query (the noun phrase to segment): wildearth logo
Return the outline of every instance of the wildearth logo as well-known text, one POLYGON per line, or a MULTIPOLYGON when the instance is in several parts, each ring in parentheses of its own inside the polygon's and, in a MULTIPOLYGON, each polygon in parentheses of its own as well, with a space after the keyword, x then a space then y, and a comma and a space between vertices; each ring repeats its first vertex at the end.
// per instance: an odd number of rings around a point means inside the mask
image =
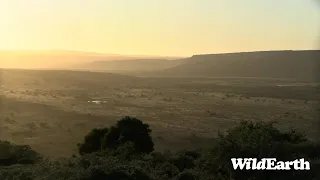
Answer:
POLYGON ((264 158, 258 161, 258 159, 256 158, 232 158, 231 160, 234 170, 240 169, 241 170, 290 170, 294 169, 295 170, 310 170, 310 164, 309 162, 304 160, 305 159, 299 159, 292 161, 279 161, 278 162, 276 158, 264 158))

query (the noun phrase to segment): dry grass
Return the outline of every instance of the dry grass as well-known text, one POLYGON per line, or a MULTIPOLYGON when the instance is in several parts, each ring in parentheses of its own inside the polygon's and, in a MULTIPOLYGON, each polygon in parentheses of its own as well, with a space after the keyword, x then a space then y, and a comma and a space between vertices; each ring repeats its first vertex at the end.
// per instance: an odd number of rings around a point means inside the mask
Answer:
MULTIPOLYGON (((294 97, 298 90, 293 88, 286 87, 281 89, 274 89, 279 82, 261 81, 254 82, 250 80, 214 79, 194 79, 190 80, 183 78, 133 78, 114 75, 110 78, 104 74, 97 74, 86 72, 68 72, 63 74, 63 80, 61 73, 53 71, 13 71, 7 70, 2 73, 3 80, 1 88, 1 104, 0 125, 1 139, 9 140, 15 143, 29 144, 34 148, 45 155, 53 157, 70 155, 76 152, 76 145, 91 128, 102 126, 108 126, 112 124, 122 116, 126 115, 135 116, 150 124, 153 131, 153 135, 157 150, 201 147, 209 145, 210 138, 215 136, 218 131, 222 131, 232 126, 241 119, 250 120, 278 121, 278 125, 283 131, 293 127, 305 132, 312 140, 317 138, 316 113, 317 98, 312 99, 309 93, 311 87, 305 87, 306 94, 298 97, 294 97), (99 104, 87 102, 95 100, 104 101, 104 103, 99 104), (62 80, 58 81, 55 77, 56 76, 62 80), (90 77, 95 79, 91 81, 90 77)), ((299 88, 299 93, 304 92, 299 88)))

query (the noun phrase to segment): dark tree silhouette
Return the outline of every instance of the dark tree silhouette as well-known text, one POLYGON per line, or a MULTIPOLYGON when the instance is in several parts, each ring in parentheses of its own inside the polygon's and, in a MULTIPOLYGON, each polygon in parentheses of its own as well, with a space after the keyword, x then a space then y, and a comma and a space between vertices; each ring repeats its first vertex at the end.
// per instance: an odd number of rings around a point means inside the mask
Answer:
POLYGON ((42 159, 42 156, 37 152, 33 150, 30 146, 26 145, 19 145, 13 144, 7 141, 0 141, 0 166, 10 166, 16 164, 34 164, 38 162, 42 159))
POLYGON ((78 150, 80 155, 82 155, 95 152, 100 150, 101 148, 101 140, 104 136, 105 134, 109 132, 109 129, 107 128, 103 128, 99 129, 95 128, 90 133, 86 135, 84 139, 84 143, 79 143, 78 146, 78 150))
POLYGON ((275 128, 272 123, 260 122, 256 123, 244 121, 212 141, 212 148, 207 148, 195 150, 183 150, 179 152, 166 151, 162 153, 158 152, 148 153, 142 153, 153 151, 153 143, 150 136, 151 131, 148 126, 138 119, 130 117, 124 117, 113 126, 106 128, 94 129, 84 138, 84 142, 79 145, 79 151, 82 152, 82 156, 75 156, 52 161, 52 160, 42 158, 41 161, 37 161, 38 154, 31 150, 30 146, 15 145, 8 142, 0 141, 0 179, 23 179, 27 180, 38 179, 73 180, 77 179, 82 180, 102 180, 106 179, 139 180, 161 179, 174 180, 193 180, 197 179, 206 180, 220 179, 221 180, 252 180, 254 179, 265 180, 273 179, 312 180, 320 179, 319 146, 314 142, 309 141, 301 134, 296 131, 292 131, 284 133, 275 128), (256 158, 275 157, 279 160, 294 160, 300 158, 304 158, 310 161, 311 167, 310 171, 234 171, 229 158, 246 157, 256 158), (33 164, 31 165, 20 165, 22 164, 33 164))
POLYGON ((153 151, 154 149, 154 144, 151 137, 151 129, 150 129, 148 124, 144 124, 141 120, 138 119, 133 117, 126 116, 119 120, 116 125, 111 128, 110 127, 110 132, 106 134, 103 140, 103 145, 102 143, 103 148, 111 148, 118 147, 121 145, 125 144, 127 142, 131 142, 133 143, 136 150, 136 152, 143 153, 149 153, 153 151))
MULTIPOLYGON (((234 171, 230 162, 231 158, 239 157, 244 158, 255 158, 259 159, 264 158, 277 158, 277 160, 291 161, 292 160, 302 158, 313 158, 316 149, 310 144, 304 135, 294 130, 284 133, 275 128, 273 122, 259 122, 255 123, 247 121, 242 121, 239 125, 231 129, 225 134, 220 134, 219 136, 217 145, 212 151, 210 156, 215 158, 210 164, 213 165, 215 164, 219 166, 211 166, 211 168, 216 169, 218 173, 228 178, 232 177, 236 179, 247 179, 254 178, 263 180, 266 179, 276 179, 291 178, 289 179, 307 177, 307 173, 303 172, 292 173, 292 171, 285 173, 280 173, 264 171, 256 172, 234 171)), ((308 172, 308 175, 312 176, 312 173, 308 172)))
POLYGON ((79 155, 82 155, 91 153, 96 152, 101 150, 116 149, 125 144, 129 142, 133 143, 135 151, 135 153, 151 153, 154 149, 154 144, 151 137, 151 130, 148 124, 144 124, 141 120, 133 117, 126 116, 121 119, 113 126, 109 128, 93 129, 90 133, 85 136, 84 143, 78 144, 79 155))

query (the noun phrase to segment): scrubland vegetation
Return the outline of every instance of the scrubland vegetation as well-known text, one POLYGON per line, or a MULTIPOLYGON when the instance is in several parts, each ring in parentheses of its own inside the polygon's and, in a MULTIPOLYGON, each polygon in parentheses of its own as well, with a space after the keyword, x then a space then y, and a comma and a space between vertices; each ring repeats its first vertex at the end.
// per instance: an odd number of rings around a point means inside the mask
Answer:
POLYGON ((50 179, 55 180, 64 179, 97 180, 101 179, 120 180, 131 180, 172 179, 183 180, 208 179, 213 180, 217 179, 224 180, 235 179, 239 180, 256 179, 306 179, 315 180, 320 178, 319 169, 319 145, 306 139, 304 135, 294 130, 287 132, 281 132, 275 128, 273 123, 241 121, 238 125, 230 129, 225 133, 220 133, 215 140, 210 143, 211 148, 192 150, 184 150, 176 152, 166 151, 162 153, 158 152, 154 152, 154 145, 151 138, 152 132, 149 125, 134 117, 123 117, 114 126, 93 129, 84 138, 82 142, 78 144, 79 155, 74 155, 70 157, 57 160, 49 160, 33 150, 28 146, 19 146, 2 141, 0 144, 0 179, 7 179, 27 180, 38 179, 50 179), (234 157, 274 157, 280 160, 291 160, 301 158, 311 161, 311 171, 233 171, 230 159, 234 157))
POLYGON ((170 179, 188 180, 197 179, 230 180, 263 179, 296 179, 315 180, 319 179, 319 138, 318 134, 319 94, 319 84, 289 79, 257 78, 172 77, 138 77, 108 73, 67 71, 5 70, 1 69, 0 104, 0 179, 19 180, 99 179, 138 179, 157 179, 161 180, 170 179), (260 171, 232 171, 230 157, 276 157, 280 160, 293 160, 299 158, 304 158, 312 162, 311 171, 288 171, 282 172, 260 171))

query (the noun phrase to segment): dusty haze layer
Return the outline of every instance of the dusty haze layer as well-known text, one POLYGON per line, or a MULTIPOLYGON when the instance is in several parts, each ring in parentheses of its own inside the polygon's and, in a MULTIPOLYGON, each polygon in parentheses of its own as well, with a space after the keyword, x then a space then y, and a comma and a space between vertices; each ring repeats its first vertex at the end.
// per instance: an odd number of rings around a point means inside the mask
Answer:
POLYGON ((0 68, 7 68, 30 69, 73 69, 79 67, 83 67, 83 64, 89 63, 97 61, 123 60, 135 59, 139 58, 140 59, 152 59, 156 58, 171 59, 175 59, 175 57, 146 56, 140 55, 128 55, 108 54, 88 52, 66 51, 57 51, 51 50, 53 51, 0 51, 0 68))
POLYGON ((112 54, 106 54, 66 51, 29 51, 19 52, 13 51, 1 52, 1 68, 44 69, 84 70, 87 71, 98 71, 109 72, 139 76, 158 76, 162 77, 166 76, 185 77, 244 77, 289 79, 301 81, 319 81, 318 73, 320 54, 320 50, 296 51, 287 50, 285 51, 264 51, 236 53, 195 55, 187 58, 175 57, 136 56, 131 56, 112 54))

